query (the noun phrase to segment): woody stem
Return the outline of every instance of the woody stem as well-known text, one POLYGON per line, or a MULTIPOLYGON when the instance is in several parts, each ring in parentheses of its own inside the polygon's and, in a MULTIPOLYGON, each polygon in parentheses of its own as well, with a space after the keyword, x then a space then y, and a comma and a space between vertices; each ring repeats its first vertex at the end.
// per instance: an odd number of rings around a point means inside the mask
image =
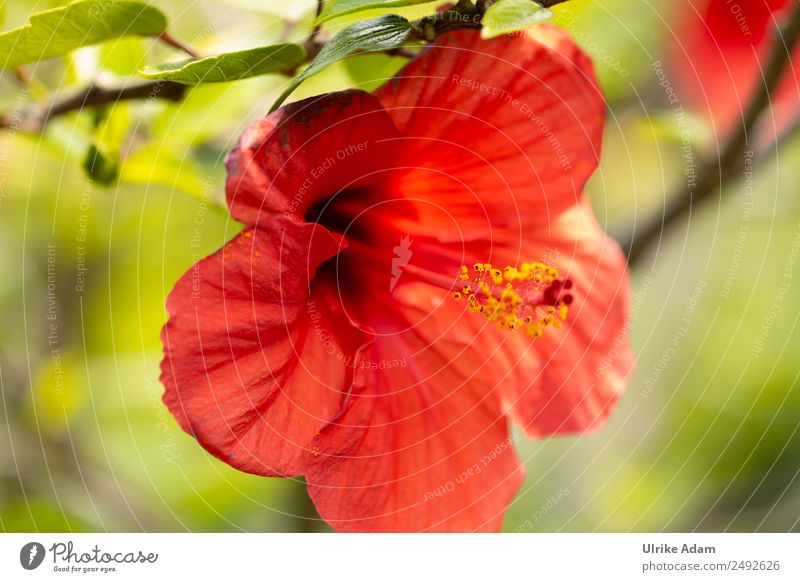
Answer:
POLYGON ((800 38, 800 1, 794 5, 784 26, 776 31, 776 39, 763 74, 763 81, 751 97, 744 110, 742 120, 728 137, 717 158, 699 164, 697 181, 671 197, 661 212, 651 218, 641 230, 637 229, 621 240, 631 265, 641 260, 653 242, 660 241, 664 232, 692 210, 695 204, 708 198, 738 174, 736 170, 750 146, 750 138, 760 117, 770 104, 771 96, 791 61, 791 56, 800 38))
MULTIPOLYGON (((124 87, 106 88, 94 83, 77 94, 60 101, 54 102, 46 111, 35 114, 24 112, 16 117, 0 116, 0 129, 7 128, 21 129, 32 132, 41 131, 53 117, 90 107, 115 103, 119 101, 145 99, 165 99, 173 101, 181 101, 188 92, 188 87, 168 81, 153 81, 124 87)), ((468 0, 459 0, 456 6, 442 13, 413 22, 415 37, 431 42, 440 34, 447 31, 464 28, 480 28, 480 21, 485 11, 492 2, 488 0, 479 0, 475 6, 468 0)), ((307 60, 313 59, 325 44, 319 38, 320 27, 316 26, 302 43, 307 53, 307 60)), ((160 36, 160 40, 189 54, 195 55, 192 49, 165 33, 160 36)), ((388 55, 412 58, 416 53, 403 47, 385 51, 388 55)), ((569 0, 539 0, 539 4, 549 7, 569 0)), ((322 11, 322 0, 318 0, 317 15, 322 11)), ((294 70, 284 72, 290 75, 294 75, 294 70)))

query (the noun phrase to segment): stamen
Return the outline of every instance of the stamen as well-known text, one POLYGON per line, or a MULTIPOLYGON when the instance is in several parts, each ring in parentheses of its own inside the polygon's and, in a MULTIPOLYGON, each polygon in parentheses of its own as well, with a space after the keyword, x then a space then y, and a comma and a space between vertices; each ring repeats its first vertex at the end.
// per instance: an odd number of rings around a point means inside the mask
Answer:
POLYGON ((515 330, 523 327, 528 337, 535 339, 542 336, 548 326, 560 328, 575 297, 567 292, 574 285, 570 279, 560 279, 558 270, 543 263, 531 262, 522 264, 519 268, 508 266, 501 270, 488 263, 475 263, 471 270, 465 265, 460 268, 459 280, 466 283, 452 294, 455 300, 467 300, 469 312, 478 313, 501 328, 515 330))

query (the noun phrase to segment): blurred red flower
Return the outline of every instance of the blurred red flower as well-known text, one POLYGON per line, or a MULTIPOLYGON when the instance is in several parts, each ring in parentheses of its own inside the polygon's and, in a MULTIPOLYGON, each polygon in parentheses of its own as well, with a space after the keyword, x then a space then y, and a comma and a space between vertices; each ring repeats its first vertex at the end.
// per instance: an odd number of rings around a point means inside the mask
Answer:
MULTIPOLYGON (((777 30, 793 0, 688 0, 674 35, 671 69, 680 90, 679 98, 685 97, 693 108, 706 113, 714 120, 716 134, 726 135, 733 125, 740 122, 747 103, 762 81, 768 55, 775 44, 777 30)), ((792 62, 772 95, 771 112, 763 117, 761 135, 763 139, 770 139, 779 134, 800 114, 800 46, 792 54, 792 62)))
POLYGON ((496 531, 525 474, 508 433, 508 415, 532 437, 591 430, 601 425, 622 391, 632 366, 626 322, 629 294, 624 259, 616 244, 605 237, 580 193, 598 163, 605 107, 589 59, 558 29, 542 26, 526 34, 484 42, 474 31, 446 34, 374 94, 357 91, 334 93, 288 105, 250 126, 229 156, 227 194, 232 216, 248 226, 220 251, 196 264, 178 281, 166 304, 170 318, 162 333, 164 401, 182 427, 216 457, 241 470, 265 476, 305 476, 311 498, 325 521, 342 531, 496 531))

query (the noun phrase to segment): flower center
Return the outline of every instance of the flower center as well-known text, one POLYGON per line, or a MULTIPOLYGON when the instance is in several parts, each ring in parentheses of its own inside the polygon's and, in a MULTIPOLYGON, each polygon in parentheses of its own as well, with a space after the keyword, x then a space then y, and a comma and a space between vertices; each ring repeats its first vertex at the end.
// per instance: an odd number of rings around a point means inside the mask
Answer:
POLYGON ((566 318, 574 296, 566 292, 574 286, 570 279, 560 279, 558 270, 541 262, 522 263, 519 268, 508 266, 501 270, 488 263, 477 263, 470 269, 463 264, 458 275, 463 287, 452 294, 456 300, 467 300, 469 312, 480 314, 503 329, 524 329, 529 338, 535 339, 542 336, 545 328, 552 325, 558 329, 566 318))

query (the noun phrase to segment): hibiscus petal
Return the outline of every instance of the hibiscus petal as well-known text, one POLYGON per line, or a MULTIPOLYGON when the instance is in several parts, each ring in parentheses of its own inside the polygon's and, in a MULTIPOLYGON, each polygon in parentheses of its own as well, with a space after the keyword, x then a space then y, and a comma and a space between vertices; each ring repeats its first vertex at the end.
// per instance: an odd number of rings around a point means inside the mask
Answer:
MULTIPOLYGON (((492 379, 489 389, 500 389, 506 411, 533 437, 593 430, 602 425, 625 387, 634 364, 628 338, 629 287, 624 258, 617 244, 601 231, 587 200, 562 215, 547 228, 525 225, 518 231, 506 228, 491 240, 439 246, 435 261, 429 258, 431 245, 417 238, 408 276, 436 283, 431 274, 435 264, 451 278, 442 277, 440 294, 442 305, 458 305, 458 312, 441 307, 427 309, 431 318, 444 328, 449 338, 474 354, 476 359, 485 363, 484 377, 492 379), (542 336, 534 339, 528 337, 524 326, 516 330, 504 329, 468 309, 466 300, 454 301, 452 292, 447 291, 461 264, 490 262, 495 268, 514 267, 530 261, 545 263, 559 269, 559 279, 570 279, 572 300, 561 328, 551 325, 544 328, 542 336)), ((407 290, 400 285, 394 297, 407 290)), ((425 297, 415 290, 409 296, 425 297)), ((456 289, 467 283, 461 280, 456 289)))
MULTIPOLYGON (((402 331, 407 322, 396 321, 397 333, 378 336, 375 342, 365 347, 355 362, 354 388, 342 415, 322 431, 306 477, 310 494, 321 516, 339 531, 496 531, 501 527, 503 515, 522 482, 525 473, 517 458, 498 397, 478 377, 483 361, 466 352, 421 311, 417 323, 402 331)), ((432 299, 429 286, 419 285, 416 292, 432 299)), ((391 308, 382 311, 385 320, 391 308)))
POLYGON ((353 329, 341 314, 330 311, 324 277, 313 277, 319 265, 339 251, 342 239, 317 225, 300 224, 282 218, 276 219, 272 230, 246 229, 214 255, 202 260, 179 279, 166 303, 170 318, 162 333, 165 357, 161 365, 165 403, 183 429, 194 436, 209 452, 238 469, 256 474, 291 476, 303 473, 312 438, 341 410, 342 396, 352 375, 344 362, 353 355, 365 337, 353 329), (323 319, 327 322, 324 329, 317 323, 323 319))
POLYGON ((561 29, 542 25, 526 33, 485 41, 475 30, 447 33, 375 93, 403 135, 401 171, 392 172, 384 189, 421 201, 418 222, 407 224, 407 229, 436 235, 440 240, 467 237, 472 229, 498 227, 521 219, 544 224, 577 202, 587 180, 597 166, 602 137, 605 106, 589 59, 561 29), (451 227, 441 216, 442 207, 455 217, 461 232, 451 227))
POLYGON ((531 437, 595 430, 603 424, 621 394, 633 369, 633 357, 629 346, 628 325, 630 294, 625 259, 617 244, 602 232, 587 201, 560 217, 551 227, 551 231, 531 231, 520 250, 511 249, 498 253, 512 264, 520 254, 538 260, 543 259, 559 269, 561 278, 568 278, 574 283, 569 292, 573 297, 566 320, 561 328, 547 327, 542 337, 531 341, 522 332, 506 333, 511 338, 495 355, 494 365, 507 371, 502 383, 506 402, 513 416, 531 437))
POLYGON ((307 99, 285 106, 250 126, 226 160, 228 175, 226 190, 232 216, 242 222, 252 225, 262 224, 282 215, 303 219, 305 213, 316 204, 346 188, 355 188, 362 180, 369 180, 386 159, 384 151, 392 147, 389 139, 397 135, 397 130, 377 99, 369 93, 358 91, 344 91, 307 99))

